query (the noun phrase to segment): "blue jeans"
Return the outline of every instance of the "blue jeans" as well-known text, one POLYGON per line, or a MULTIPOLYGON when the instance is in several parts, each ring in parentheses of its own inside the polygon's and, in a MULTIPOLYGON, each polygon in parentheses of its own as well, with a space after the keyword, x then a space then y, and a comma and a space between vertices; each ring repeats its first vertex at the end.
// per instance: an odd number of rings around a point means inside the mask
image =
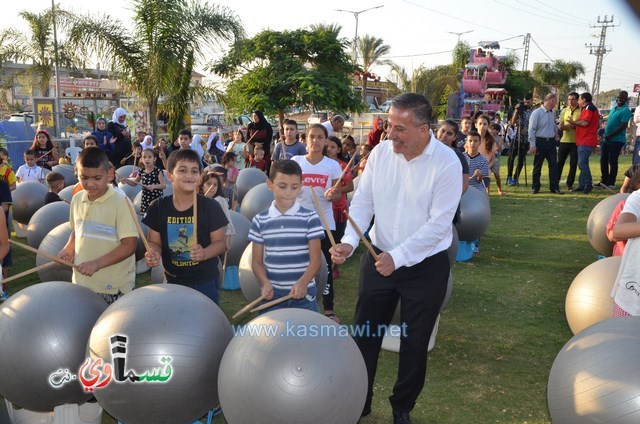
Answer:
POLYGON ((578 188, 583 189, 587 187, 592 187, 592 177, 589 165, 589 159, 593 148, 589 146, 577 146, 578 158, 578 167, 580 170, 578 188))
POLYGON ((209 298, 218 305, 219 303, 219 277, 215 277, 214 279, 189 285, 188 287, 195 289, 209 298))
POLYGON ((634 147, 632 162, 633 166, 640 163, 640 155, 639 157, 640 151, 640 137, 639 135, 636 139, 634 147))
MULTIPOLYGON (((317 288, 315 285, 311 287, 307 287, 307 294, 304 298, 298 299, 290 299, 286 301, 267 309, 258 312, 258 315, 275 310, 287 308, 297 308, 309 310, 315 312, 319 312, 319 308, 317 302, 317 288)), ((284 297, 290 293, 290 289, 278 289, 274 288, 274 296, 272 300, 284 297)))

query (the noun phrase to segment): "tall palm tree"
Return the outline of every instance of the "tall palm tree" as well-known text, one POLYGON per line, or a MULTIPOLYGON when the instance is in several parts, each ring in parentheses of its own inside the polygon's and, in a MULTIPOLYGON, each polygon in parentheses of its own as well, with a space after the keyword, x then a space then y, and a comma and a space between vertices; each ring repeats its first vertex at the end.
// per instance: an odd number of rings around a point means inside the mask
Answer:
POLYGON ((362 82, 362 100, 366 105, 367 85, 367 77, 370 73, 373 66, 376 65, 388 65, 392 62, 382 59, 382 57, 390 52, 390 46, 385 44, 382 39, 369 35, 365 35, 357 40, 357 46, 362 66, 363 77, 362 82))
POLYGON ((456 44, 452 53, 452 64, 455 69, 464 69, 466 64, 470 61, 470 52, 471 48, 470 44, 464 41, 458 41, 458 43, 456 44))
POLYGON ((342 26, 336 23, 327 24, 323 23, 319 24, 310 24, 310 30, 316 32, 321 32, 326 31, 334 35, 336 39, 340 39, 339 35, 342 29, 342 26))
MULTIPOLYGON (((5 29, 0 32, 0 63, 10 59, 19 62, 30 62, 32 66, 26 69, 25 73, 31 76, 34 86, 38 87, 42 96, 48 97, 50 80, 52 76, 55 63, 55 56, 53 30, 53 23, 55 18, 56 24, 59 28, 62 22, 71 15, 69 13, 56 8, 54 14, 50 8, 40 13, 21 11, 18 15, 28 23, 29 33, 23 33, 14 29, 5 29)), ((75 46, 68 41, 58 41, 58 47, 59 65, 71 68, 80 67, 81 61, 78 55, 75 46)))
MULTIPOLYGON (((70 39, 90 52, 97 55, 103 63, 120 73, 121 77, 147 103, 153 134, 157 129, 156 118, 159 98, 183 95, 185 77, 190 80, 193 64, 203 59, 207 50, 218 48, 220 42, 234 42, 243 36, 244 32, 238 17, 229 9, 207 3, 200 3, 193 0, 134 0, 132 9, 135 11, 133 29, 110 16, 85 16, 75 22, 70 32, 70 39)), ((185 101, 182 105, 184 113, 188 107, 185 101)), ((173 109, 173 114, 179 114, 177 110, 173 109)))
POLYGON ((546 66, 534 69, 534 76, 541 84, 545 85, 552 86, 560 99, 564 98, 569 92, 578 89, 588 89, 586 82, 578 77, 585 74, 584 65, 576 61, 566 61, 559 59, 546 66))

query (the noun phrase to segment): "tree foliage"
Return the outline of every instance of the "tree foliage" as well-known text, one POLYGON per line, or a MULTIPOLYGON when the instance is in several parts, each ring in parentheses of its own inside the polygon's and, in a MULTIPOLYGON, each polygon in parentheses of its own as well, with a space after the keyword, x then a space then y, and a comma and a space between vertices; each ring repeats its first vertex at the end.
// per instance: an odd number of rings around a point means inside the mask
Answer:
MULTIPOLYGON (((55 57, 53 23, 59 30, 73 15, 57 7, 53 9, 47 9, 40 13, 21 11, 18 15, 28 23, 29 33, 23 33, 14 29, 5 29, 0 32, 0 63, 9 60, 24 62, 30 62, 32 66, 25 71, 31 78, 34 85, 38 87, 42 95, 46 97, 50 96, 49 87, 55 64, 55 57)), ((74 44, 64 39, 58 33, 58 65, 70 68, 76 68, 80 66, 82 61, 74 44)))
POLYGON ((532 92, 537 83, 536 79, 531 74, 531 72, 527 70, 523 71, 513 69, 509 71, 504 87, 507 91, 509 96, 512 100, 509 106, 513 105, 516 101, 524 98, 527 93, 532 92))
POLYGON ((456 69, 464 69, 466 64, 470 61, 470 54, 471 48, 470 44, 464 41, 458 41, 452 53, 452 66, 456 69))
POLYGON ((362 89, 361 93, 362 97, 362 102, 366 104, 367 90, 367 80, 371 73, 373 66, 378 65, 390 65, 391 61, 382 59, 382 57, 390 52, 390 46, 385 44, 382 39, 369 35, 365 35, 357 40, 357 49, 359 52, 359 58, 362 64, 362 89))
POLYGON ((559 99, 564 99, 569 92, 580 90, 587 91, 588 87, 587 83, 579 77, 585 73, 585 68, 580 62, 574 61, 567 61, 559 59, 546 66, 541 66, 534 69, 533 76, 538 80, 541 85, 550 87, 558 95, 559 99))
POLYGON ((346 42, 337 38, 335 31, 324 29, 314 31, 299 29, 292 31, 278 31, 266 30, 249 39, 244 39, 237 43, 233 49, 216 63, 211 64, 211 68, 215 73, 228 79, 227 94, 229 106, 237 112, 254 109, 259 109, 268 114, 278 114, 281 123, 284 118, 284 111, 289 108, 311 106, 317 110, 345 110, 360 111, 362 106, 353 89, 351 77, 356 70, 345 51, 346 42))
POLYGON ((134 25, 125 25, 111 16, 85 16, 75 21, 70 33, 71 39, 79 46, 84 46, 86 52, 95 54, 113 70, 118 72, 122 80, 147 102, 150 112, 152 132, 156 132, 156 117, 159 99, 175 100, 167 109, 171 128, 176 126, 171 121, 181 120, 188 108, 188 99, 193 93, 191 86, 185 87, 185 81, 190 81, 194 63, 204 59, 205 50, 219 48, 221 42, 232 42, 243 37, 243 29, 237 16, 227 8, 191 0, 133 0, 134 25))

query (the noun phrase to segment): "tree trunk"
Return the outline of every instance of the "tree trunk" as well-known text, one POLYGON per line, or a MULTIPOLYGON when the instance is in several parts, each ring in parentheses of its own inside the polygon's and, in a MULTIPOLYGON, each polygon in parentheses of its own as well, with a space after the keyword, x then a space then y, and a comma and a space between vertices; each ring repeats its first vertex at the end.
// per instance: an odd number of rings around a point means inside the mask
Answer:
POLYGON ((367 95, 367 78, 366 73, 367 75, 366 71, 363 75, 362 84, 362 100, 363 104, 367 105, 367 110, 368 108, 367 95))

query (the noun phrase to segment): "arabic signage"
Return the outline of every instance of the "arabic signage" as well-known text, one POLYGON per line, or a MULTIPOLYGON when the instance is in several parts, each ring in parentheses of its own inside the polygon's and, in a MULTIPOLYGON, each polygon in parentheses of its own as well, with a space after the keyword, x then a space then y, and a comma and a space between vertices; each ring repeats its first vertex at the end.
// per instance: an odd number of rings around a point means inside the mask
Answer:
POLYGON ((50 374, 48 380, 52 388, 57 389, 70 382, 79 381, 85 392, 91 392, 103 388, 112 383, 123 383, 128 380, 133 383, 167 383, 171 378, 172 374, 171 357, 164 356, 160 358, 161 367, 141 372, 137 370, 126 370, 127 337, 123 335, 115 335, 110 338, 112 357, 111 362, 104 362, 102 358, 94 360, 87 358, 76 374, 72 374, 68 369, 59 369, 50 374))

